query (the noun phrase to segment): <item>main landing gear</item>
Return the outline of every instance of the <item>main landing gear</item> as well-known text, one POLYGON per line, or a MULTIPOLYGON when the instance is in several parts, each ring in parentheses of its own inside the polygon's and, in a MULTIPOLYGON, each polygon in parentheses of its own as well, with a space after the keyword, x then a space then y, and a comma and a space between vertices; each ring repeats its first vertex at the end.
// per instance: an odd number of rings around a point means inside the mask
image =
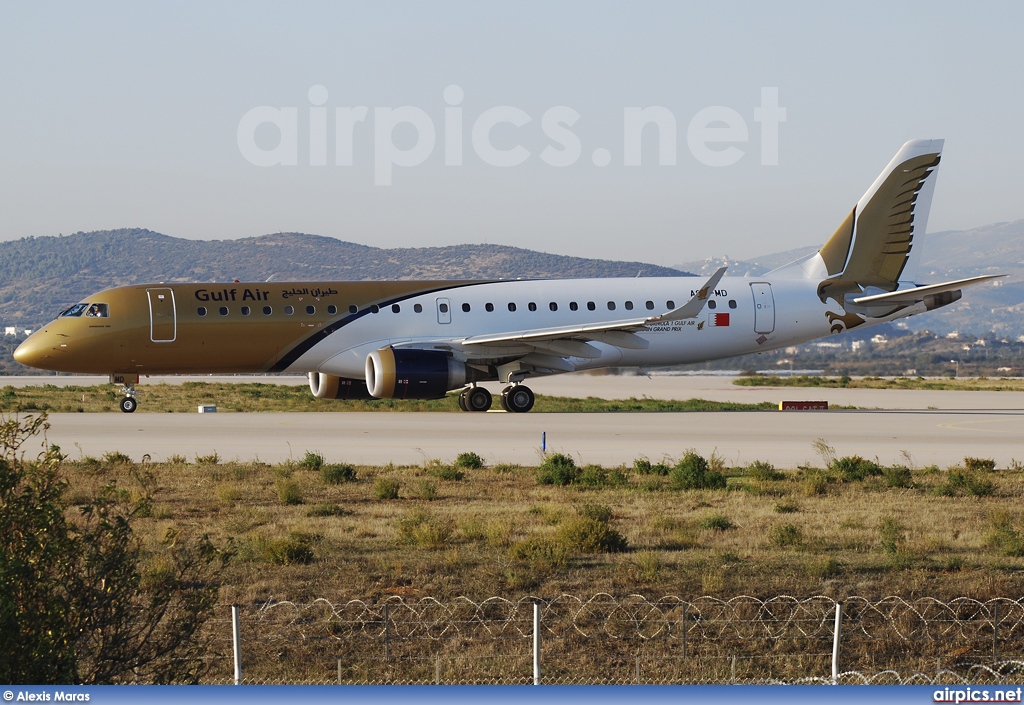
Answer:
MULTIPOLYGON (((501 407, 506 411, 516 413, 524 413, 529 411, 533 408, 535 401, 535 395, 529 388, 521 384, 515 383, 506 387, 502 392, 500 398, 501 407)), ((492 396, 487 389, 477 386, 471 386, 462 390, 459 395, 459 406, 463 411, 482 412, 489 410, 492 404, 492 396)))
POLYGON ((464 411, 481 412, 485 412, 489 410, 492 404, 492 396, 488 390, 482 387, 474 386, 470 386, 461 391, 459 397, 459 406, 464 411))
POLYGON ((135 397, 136 393, 134 385, 135 384, 125 383, 120 392, 125 395, 120 402, 120 409, 125 413, 133 413, 136 409, 138 405, 137 399, 135 397))
POLYGON ((524 385, 520 384, 513 384, 506 387, 502 392, 500 401, 503 408, 507 411, 517 413, 525 413, 531 410, 535 403, 535 396, 531 389, 524 385))

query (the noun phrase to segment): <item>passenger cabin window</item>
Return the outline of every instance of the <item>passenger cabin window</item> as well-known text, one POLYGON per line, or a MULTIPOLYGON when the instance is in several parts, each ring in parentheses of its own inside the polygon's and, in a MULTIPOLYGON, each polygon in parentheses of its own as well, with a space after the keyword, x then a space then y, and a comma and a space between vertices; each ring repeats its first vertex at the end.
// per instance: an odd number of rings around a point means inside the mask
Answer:
POLYGON ((467 313, 471 311, 471 307, 469 303, 463 303, 462 306, 462 311, 467 313))
POLYGON ((336 315, 338 310, 336 306, 332 304, 327 307, 327 311, 329 315, 336 315))
POLYGON ((272 314, 272 307, 268 305, 264 306, 262 310, 264 315, 268 315, 268 316, 272 314))
POLYGON ((517 307, 515 303, 510 302, 508 305, 508 310, 511 312, 515 312, 517 307))
POLYGON ((422 313, 423 309, 422 305, 418 303, 414 305, 414 309, 413 309, 415 313, 422 313))
POLYGON ((575 311, 578 310, 578 306, 577 302, 573 301, 569 303, 569 307, 571 311, 575 311))
POLYGON ((380 309, 379 305, 374 304, 370 306, 371 313, 375 314, 379 312, 381 310, 380 309))
POLYGON ((350 314, 354 314, 357 313, 358 309, 356 305, 350 305, 348 309, 350 314))
POLYGON ((607 301, 607 307, 609 311, 611 311, 615 310, 616 306, 615 302, 611 301, 607 301))
POLYGON ((244 316, 249 316, 251 312, 251 310, 249 306, 242 306, 240 310, 241 314, 244 316))
POLYGON ((633 302, 630 301, 626 301, 624 305, 627 311, 628 310, 633 310, 633 302))
POLYGON ((219 314, 223 316, 227 316, 229 312, 228 307, 222 305, 219 309, 219 314))
POLYGON ((655 306, 653 301, 648 300, 645 305, 647 310, 653 310, 655 306))
POLYGON ((591 301, 590 300, 587 304, 587 310, 592 311, 596 310, 596 306, 595 302, 591 301))
POLYGON ((712 299, 707 302, 707 307, 711 310, 713 310, 717 308, 717 304, 715 300, 712 299))
POLYGON ((488 312, 493 312, 494 308, 494 307, 493 303, 486 303, 485 306, 485 310, 488 312))
POLYGON ((675 304, 673 300, 668 300, 666 303, 666 307, 671 310, 675 309, 675 304))
POLYGON ((287 315, 293 315, 294 311, 294 308, 290 305, 288 305, 284 307, 284 313, 287 315))
POLYGON ((730 299, 728 302, 728 305, 730 309, 735 309, 737 308, 737 304, 735 300, 730 299))
POLYGON ((549 309, 553 312, 558 310, 558 304, 554 302, 550 302, 549 305, 549 309))
POLYGON ((528 309, 531 311, 535 311, 537 310, 537 306, 535 302, 530 302, 528 305, 528 309))
POLYGON ((398 312, 399 314, 401 309, 399 304, 393 304, 391 307, 392 312, 397 314, 398 312))
POLYGON ((202 306, 201 306, 197 308, 197 312, 198 316, 203 317, 207 316, 207 308, 202 306))
POLYGON ((305 310, 306 310, 307 315, 314 315, 315 313, 315 307, 312 305, 307 305, 305 310))
POLYGON ((439 311, 442 313, 446 313, 449 311, 449 307, 447 303, 440 303, 439 306, 439 311))

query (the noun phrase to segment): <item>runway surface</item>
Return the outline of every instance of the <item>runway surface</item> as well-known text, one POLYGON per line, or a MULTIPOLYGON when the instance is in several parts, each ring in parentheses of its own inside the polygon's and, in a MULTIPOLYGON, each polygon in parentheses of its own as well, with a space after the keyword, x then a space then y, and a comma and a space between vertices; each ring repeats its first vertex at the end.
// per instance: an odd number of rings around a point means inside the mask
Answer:
MULTIPOLYGON (((73 457, 119 450, 137 459, 148 453, 156 461, 178 454, 191 458, 216 452, 224 459, 279 461, 301 458, 306 450, 322 452, 329 461, 362 464, 415 464, 434 457, 449 461, 462 451, 476 451, 489 462, 536 464, 541 453, 542 433, 546 433, 547 451, 571 453, 579 462, 618 465, 642 456, 679 458, 690 447, 705 455, 716 452, 735 465, 762 459, 783 467, 822 462, 813 445, 820 438, 842 455, 858 454, 884 463, 905 462, 905 451, 918 466, 956 464, 966 455, 993 458, 1003 467, 1013 459, 1024 461, 1024 393, 873 390, 740 388, 724 377, 614 377, 566 376, 533 383, 536 392, 570 396, 700 398, 740 401, 778 401, 782 399, 821 399, 862 409, 815 412, 615 413, 577 414, 353 413, 145 414, 145 386, 140 384, 141 410, 134 414, 53 414, 48 439, 73 457)), ((47 378, 42 383, 73 379, 75 384, 91 383, 79 378, 47 378)), ((303 378, 292 378, 286 382, 303 383, 303 378)))

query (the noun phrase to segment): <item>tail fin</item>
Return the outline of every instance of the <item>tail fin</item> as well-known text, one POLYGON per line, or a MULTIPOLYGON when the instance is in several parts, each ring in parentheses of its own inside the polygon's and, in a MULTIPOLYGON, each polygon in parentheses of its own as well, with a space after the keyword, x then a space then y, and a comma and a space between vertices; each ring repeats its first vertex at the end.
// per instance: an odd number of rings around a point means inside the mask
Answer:
POLYGON ((847 293, 861 294, 868 286, 886 292, 897 290, 900 281, 910 279, 915 275, 921 247, 914 248, 914 239, 924 237, 943 140, 914 140, 905 144, 818 253, 827 273, 817 290, 821 301, 831 297, 841 303, 847 293))

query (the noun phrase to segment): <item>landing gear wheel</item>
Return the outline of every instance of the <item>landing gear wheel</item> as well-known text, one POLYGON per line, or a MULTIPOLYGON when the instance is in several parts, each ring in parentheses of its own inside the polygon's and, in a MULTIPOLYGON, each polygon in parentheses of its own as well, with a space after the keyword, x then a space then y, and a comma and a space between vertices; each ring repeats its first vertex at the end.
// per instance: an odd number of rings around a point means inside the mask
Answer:
POLYGON ((502 407, 511 412, 518 413, 525 413, 529 411, 533 408, 535 401, 535 395, 529 388, 523 385, 513 385, 503 390, 501 399, 502 407))
POLYGON ((121 400, 120 405, 122 412, 127 413, 132 413, 136 410, 138 403, 136 399, 132 397, 126 397, 121 400))
POLYGON ((467 397, 469 389, 468 388, 461 391, 458 396, 458 404, 460 409, 465 412, 470 410, 467 401, 467 397))
POLYGON ((492 402, 492 396, 488 390, 482 387, 474 387, 467 390, 466 399, 466 406, 469 411, 480 412, 485 412, 490 409, 492 402))

